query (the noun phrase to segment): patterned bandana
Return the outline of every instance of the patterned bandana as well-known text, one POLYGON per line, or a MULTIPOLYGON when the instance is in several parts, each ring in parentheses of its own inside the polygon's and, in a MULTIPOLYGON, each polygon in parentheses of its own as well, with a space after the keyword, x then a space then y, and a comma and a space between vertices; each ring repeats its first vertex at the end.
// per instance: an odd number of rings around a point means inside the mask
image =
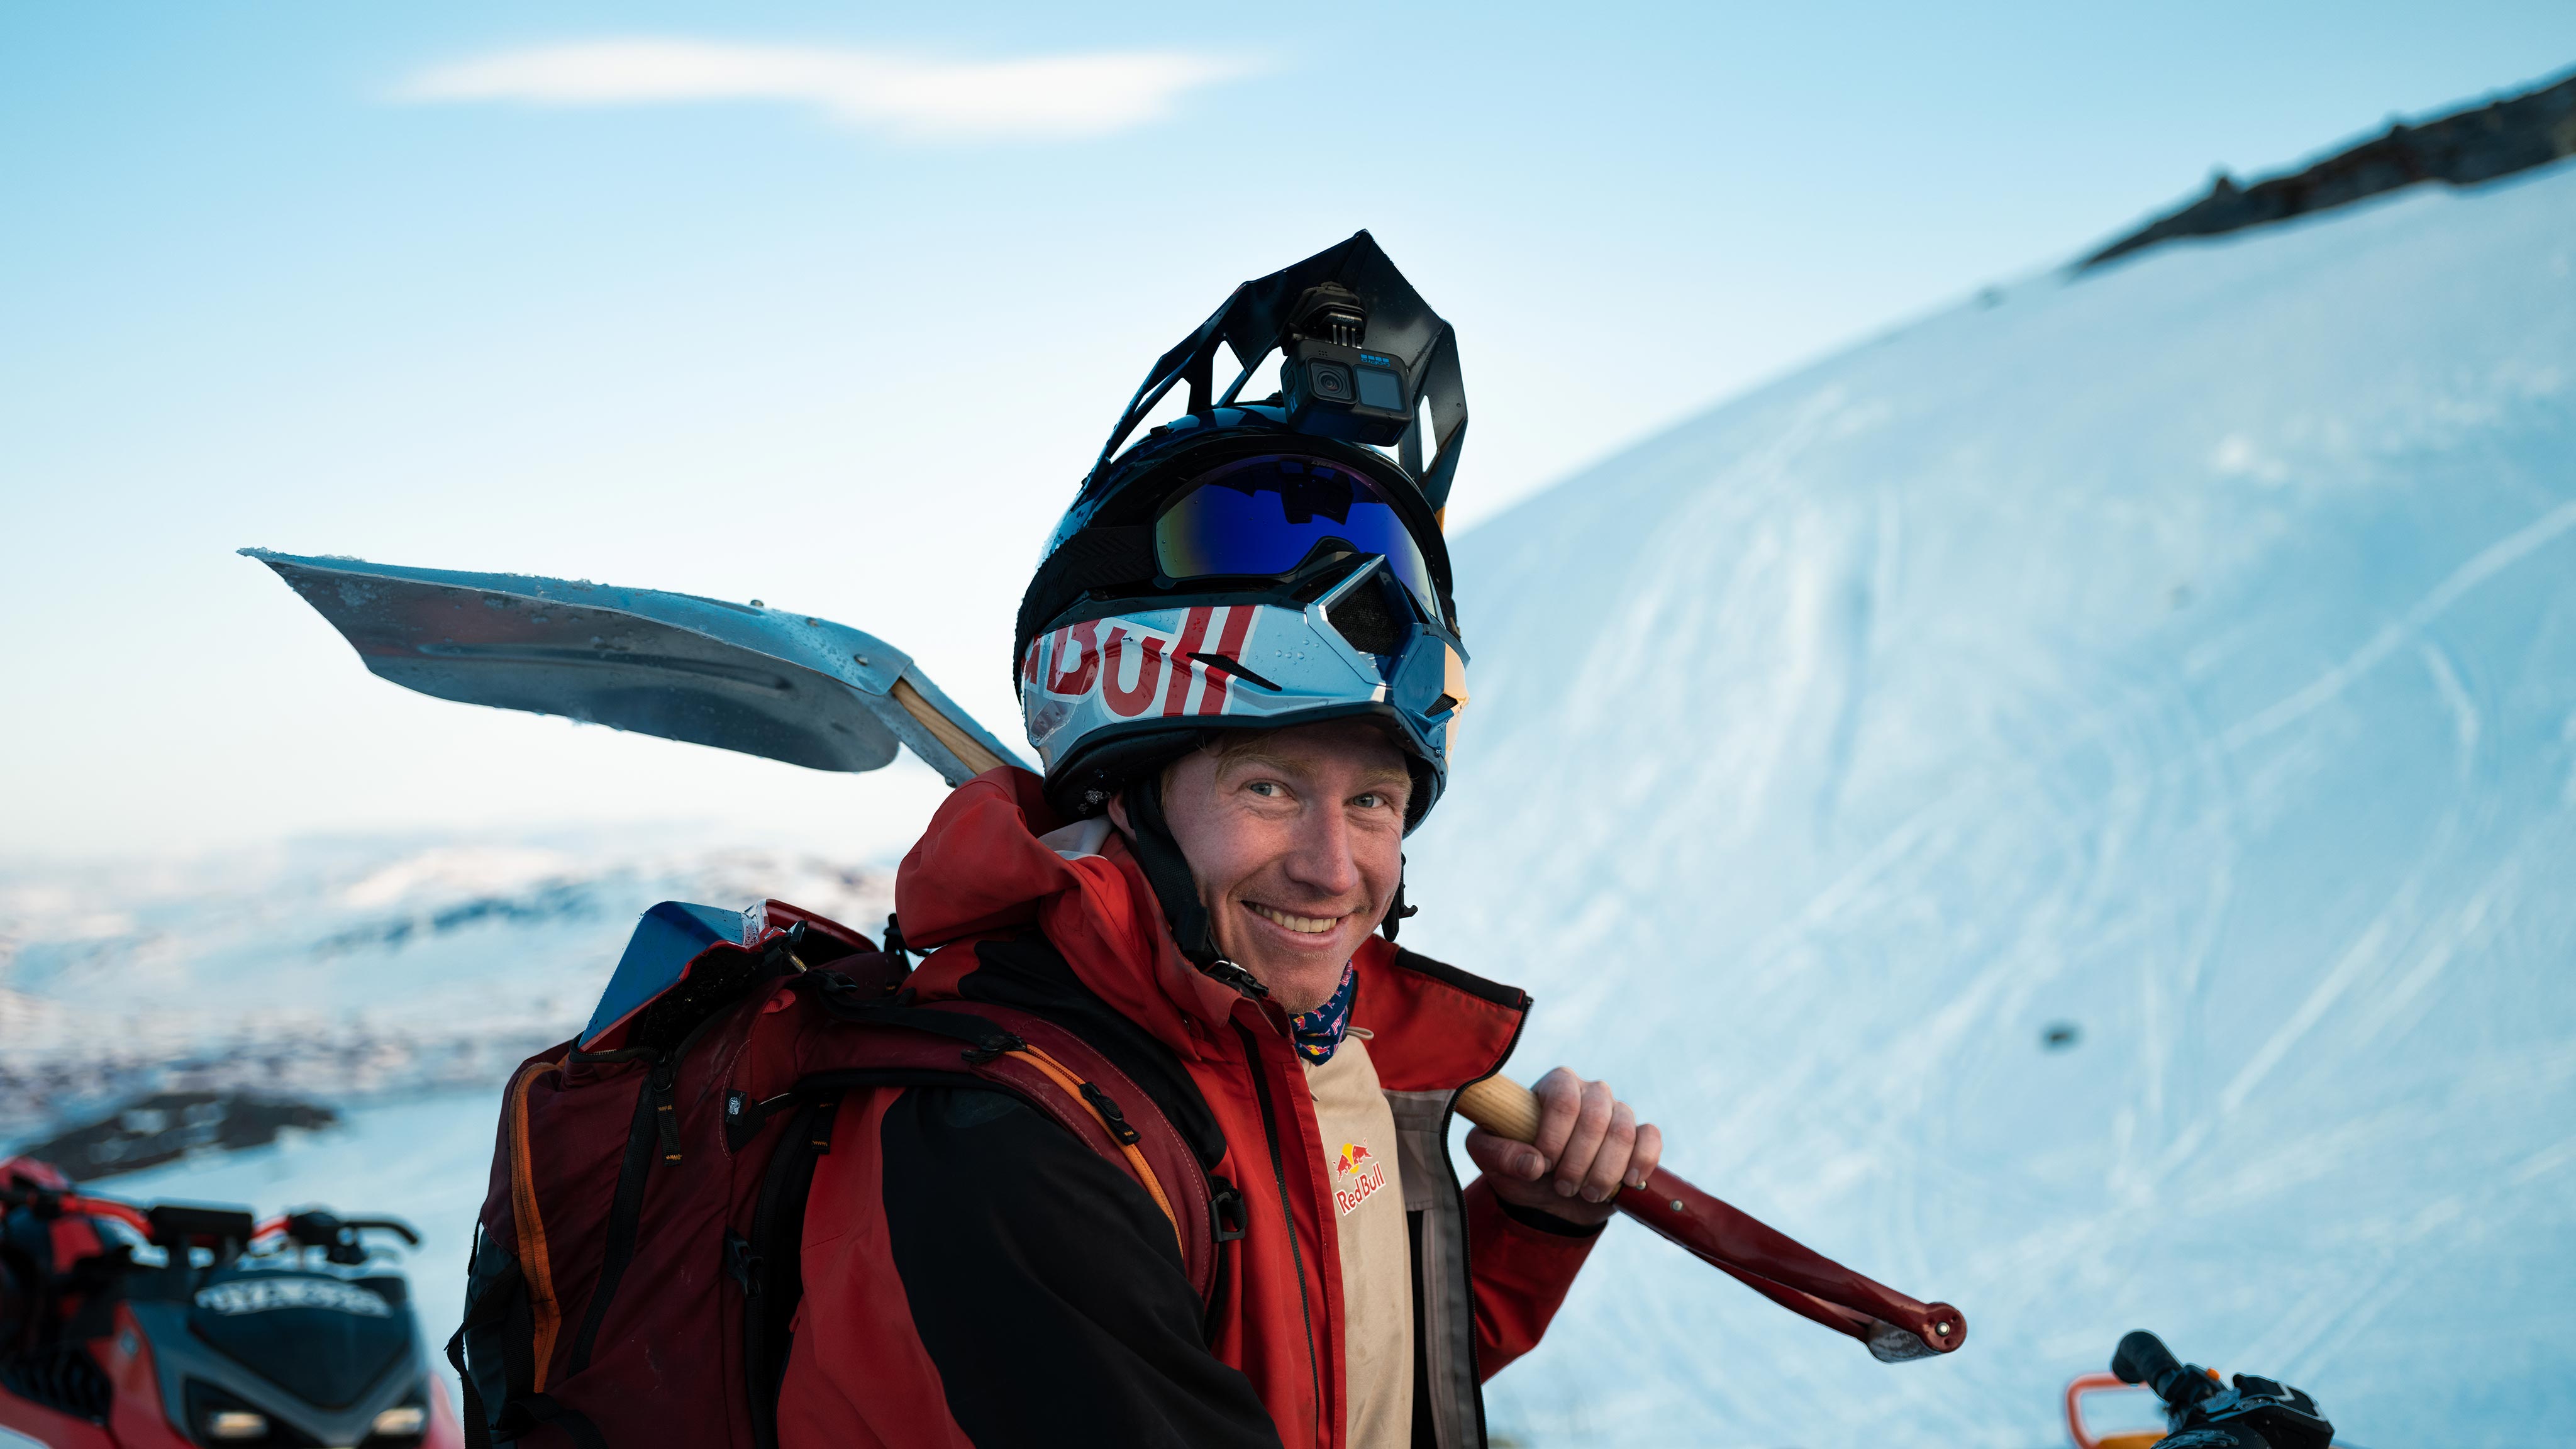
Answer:
POLYGON ((1355 984, 1355 971, 1348 963, 1333 995, 1317 1009, 1291 1018, 1296 1048, 1309 1062, 1319 1065, 1328 1062, 1346 1035, 1355 984))

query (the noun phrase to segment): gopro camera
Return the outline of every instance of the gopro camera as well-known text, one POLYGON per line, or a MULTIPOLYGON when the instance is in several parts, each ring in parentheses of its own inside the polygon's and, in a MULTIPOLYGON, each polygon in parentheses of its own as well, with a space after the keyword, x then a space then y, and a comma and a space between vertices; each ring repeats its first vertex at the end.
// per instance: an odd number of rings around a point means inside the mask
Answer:
POLYGON ((1383 447, 1396 443, 1413 423, 1413 389, 1400 359, 1356 345, 1366 333, 1368 314, 1362 299, 1348 289, 1329 282, 1308 289, 1293 306, 1281 364, 1282 399, 1290 426, 1306 434, 1383 447))

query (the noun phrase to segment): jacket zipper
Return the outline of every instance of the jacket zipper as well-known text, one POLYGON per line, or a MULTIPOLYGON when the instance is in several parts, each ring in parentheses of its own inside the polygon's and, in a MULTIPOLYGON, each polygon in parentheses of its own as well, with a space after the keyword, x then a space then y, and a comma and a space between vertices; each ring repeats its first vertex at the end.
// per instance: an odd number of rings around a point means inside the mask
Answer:
MULTIPOLYGON (((1285 1173, 1277 1118, 1257 1040, 1249 1028, 1238 1022, 1236 1027, 1244 1042, 1267 1140, 1269 1155, 1291 1252, 1309 1359, 1312 1398, 1319 1421, 1324 1408, 1321 1390, 1320 1364, 1298 1237, 1285 1173)), ((1320 1421, 1313 1430, 1320 1435, 1320 1421)))

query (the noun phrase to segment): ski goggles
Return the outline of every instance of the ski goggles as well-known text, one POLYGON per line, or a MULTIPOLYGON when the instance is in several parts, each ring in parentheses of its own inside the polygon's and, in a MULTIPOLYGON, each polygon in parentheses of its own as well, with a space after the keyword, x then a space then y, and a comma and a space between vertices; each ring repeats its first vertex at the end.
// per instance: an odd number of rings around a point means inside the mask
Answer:
POLYGON ((1396 504, 1374 479, 1328 461, 1300 455, 1267 455, 1237 460, 1194 481, 1163 506, 1154 523, 1154 546, 1159 570, 1174 581, 1224 577, 1282 578, 1300 569, 1324 544, 1337 543, 1356 553, 1383 555, 1393 576, 1422 603, 1428 618, 1441 615, 1428 564, 1396 504))

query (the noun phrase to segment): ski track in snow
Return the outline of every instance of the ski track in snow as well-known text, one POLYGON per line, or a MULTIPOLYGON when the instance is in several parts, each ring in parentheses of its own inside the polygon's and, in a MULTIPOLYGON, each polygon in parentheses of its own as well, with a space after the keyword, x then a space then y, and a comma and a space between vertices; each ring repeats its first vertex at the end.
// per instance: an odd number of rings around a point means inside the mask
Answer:
MULTIPOLYGON (((1610 1079, 1666 1128, 1671 1162, 1702 1185, 1901 1290, 1960 1304, 1973 1331, 1953 1358, 1887 1367, 1627 1227, 1606 1235, 1543 1347, 1490 1385, 1496 1431, 1526 1445, 2057 1444, 2060 1386, 2146 1326, 2190 1359, 2281 1375, 2318 1393, 2351 1443, 2511 1444, 2576 1413, 2576 1345, 2553 1333, 2576 1249, 2576 531, 2576 168, 2469 192, 2420 189, 2299 224, 2155 250, 2077 282, 2052 273, 1896 332, 1677 427, 1456 541, 1476 685, 1452 793, 1412 850, 1416 946, 1539 996, 1518 1076, 1562 1060, 1610 1079), (2071 1050, 2040 1049, 2053 1021, 2080 1028, 2071 1050)), ((0 879, 0 1012, 13 1068, 127 1039, 172 1054, 364 1027, 392 1045, 389 1083, 428 1083, 402 1047, 457 1029, 566 1030, 585 1013, 637 909, 666 895, 734 906, 771 893, 873 925, 883 877, 786 856, 654 857, 595 841, 550 847, 339 847, 191 872, 0 879)), ((110 1181, 119 1192, 403 1213, 429 1232, 413 1273, 427 1329, 443 1340, 492 1141, 493 1083, 353 1103, 342 1129, 110 1181)))

